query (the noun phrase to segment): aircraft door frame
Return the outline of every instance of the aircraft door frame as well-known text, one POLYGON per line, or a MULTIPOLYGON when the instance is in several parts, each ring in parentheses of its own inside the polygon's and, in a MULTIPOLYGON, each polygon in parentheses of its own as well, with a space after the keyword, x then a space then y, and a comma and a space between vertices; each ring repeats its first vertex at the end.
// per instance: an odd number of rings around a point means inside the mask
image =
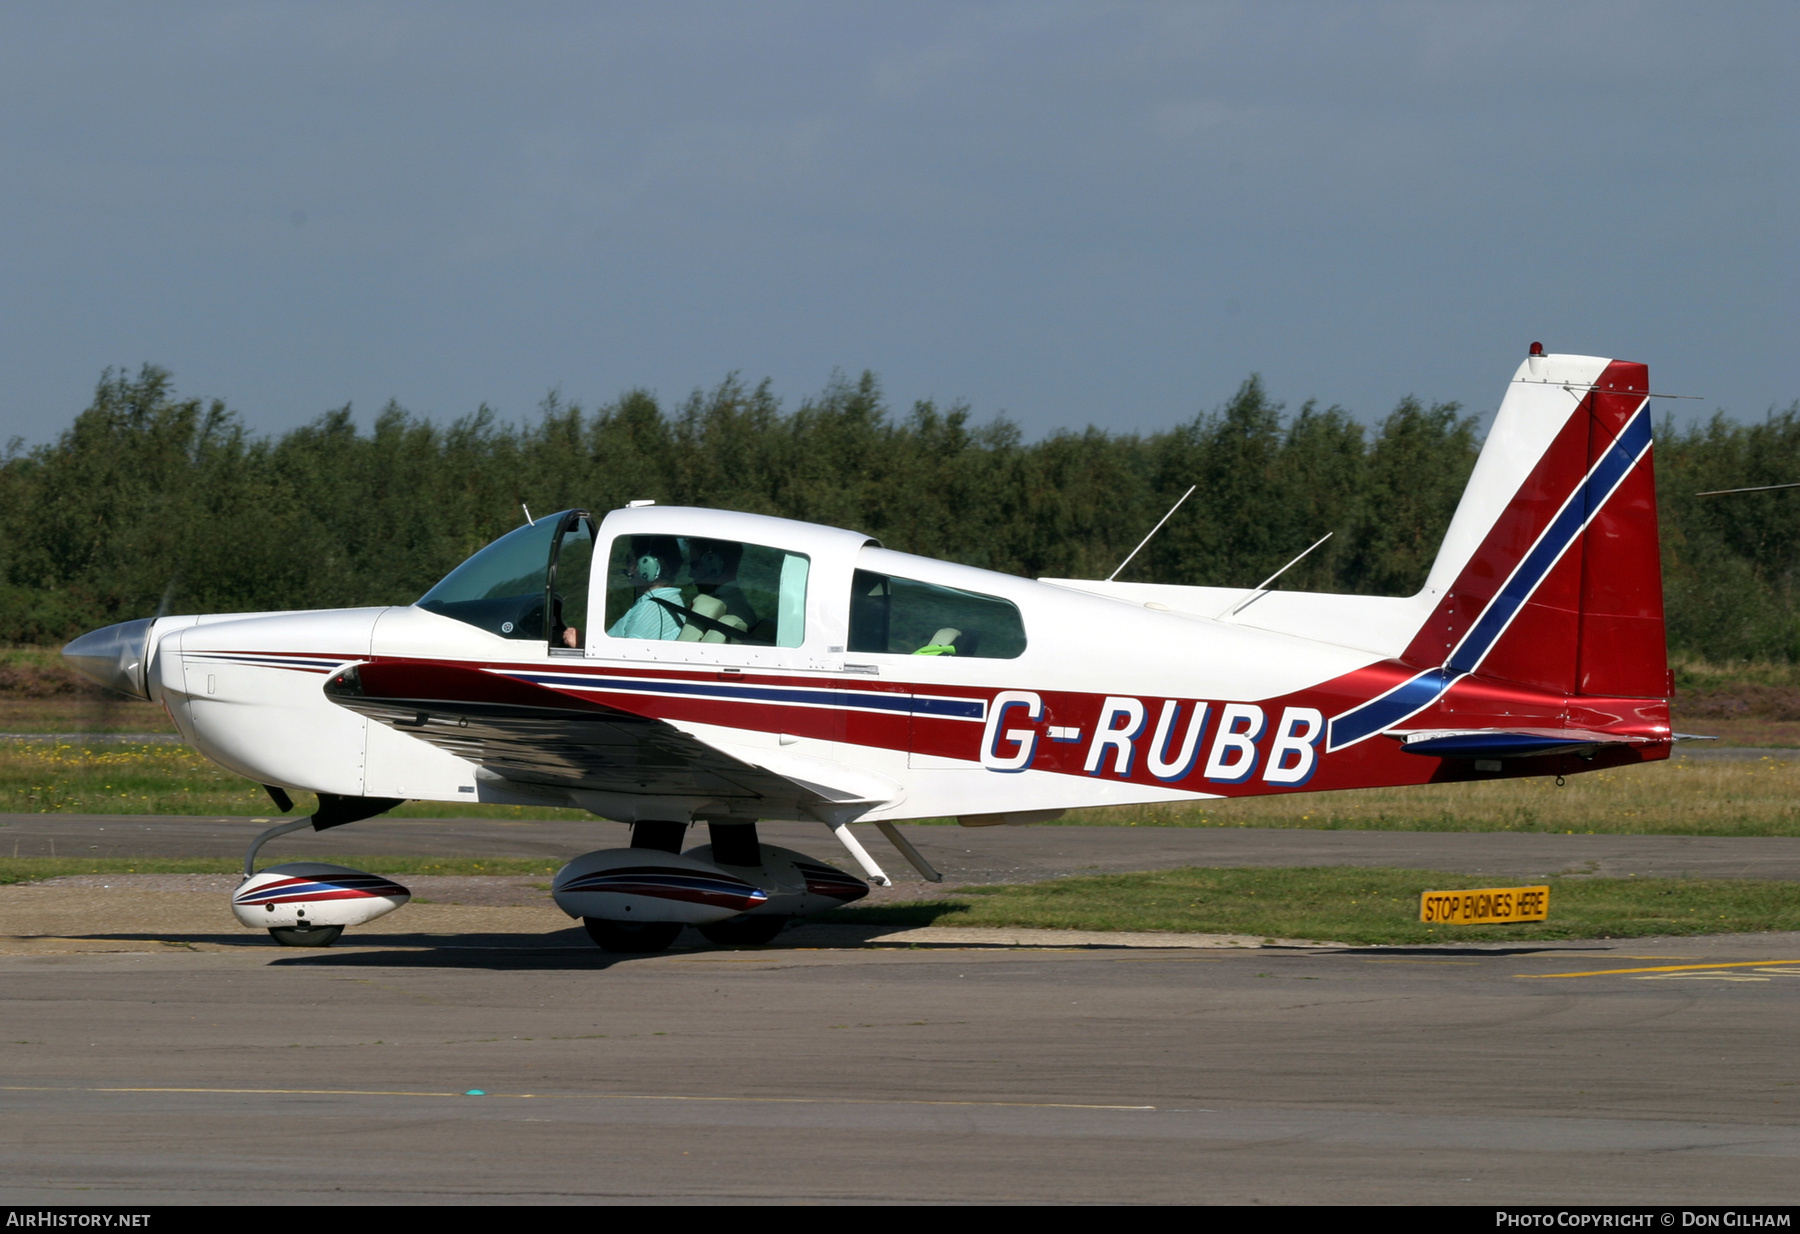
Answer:
POLYGON ((562 514, 552 539, 549 559, 546 565, 544 623, 546 646, 552 657, 582 657, 592 653, 587 650, 594 636, 593 624, 589 618, 593 612, 594 588, 593 555, 599 543, 598 524, 590 512, 584 509, 572 509, 562 514), (580 623, 577 629, 582 642, 573 648, 560 643, 562 628, 571 623, 557 621, 565 610, 559 599, 566 603, 568 597, 558 592, 559 567, 563 565, 563 549, 572 529, 584 524, 587 528, 589 548, 588 575, 580 609, 572 614, 580 623))

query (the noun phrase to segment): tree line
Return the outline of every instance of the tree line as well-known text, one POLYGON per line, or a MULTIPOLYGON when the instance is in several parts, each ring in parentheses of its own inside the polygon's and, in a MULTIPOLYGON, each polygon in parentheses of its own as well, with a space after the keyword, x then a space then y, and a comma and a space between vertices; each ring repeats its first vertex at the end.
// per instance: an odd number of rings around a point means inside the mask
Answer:
MULTIPOLYGON (((1121 578, 1249 588, 1328 531, 1333 537, 1282 578, 1283 588, 1403 595, 1420 587, 1481 446, 1478 421, 1455 405, 1405 400, 1371 428, 1337 406, 1286 409, 1251 376, 1223 406, 1163 432, 1062 431, 1029 443, 1008 420, 974 421, 967 406, 922 402, 896 415, 872 375, 837 380, 788 411, 770 388, 730 378, 671 407, 641 389, 590 411, 550 395, 526 423, 505 423, 487 407, 443 427, 389 403, 362 432, 347 406, 279 436, 253 435, 222 401, 178 396, 167 372, 149 365, 135 375, 108 371, 89 405, 52 444, 11 446, 0 460, 0 641, 41 644, 149 612, 246 611, 410 603, 464 557, 533 514, 579 505, 601 512, 637 499, 774 514, 858 529, 897 549, 1027 576, 1105 577, 1191 484, 1198 489, 1121 578)), ((1800 490, 1699 499, 1697 491, 1800 480, 1800 404, 1748 425, 1717 417, 1682 432, 1661 425, 1656 448, 1670 650, 1715 660, 1800 660, 1800 490)))

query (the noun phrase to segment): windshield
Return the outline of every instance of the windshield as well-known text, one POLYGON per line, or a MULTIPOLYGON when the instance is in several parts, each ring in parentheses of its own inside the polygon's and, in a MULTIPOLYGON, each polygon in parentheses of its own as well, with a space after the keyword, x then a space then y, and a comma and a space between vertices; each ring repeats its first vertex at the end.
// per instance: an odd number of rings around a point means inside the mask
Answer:
POLYGON ((551 551, 563 515, 547 516, 502 536, 466 560, 417 601, 417 606, 476 626, 507 638, 543 640, 546 636, 544 604, 551 551))

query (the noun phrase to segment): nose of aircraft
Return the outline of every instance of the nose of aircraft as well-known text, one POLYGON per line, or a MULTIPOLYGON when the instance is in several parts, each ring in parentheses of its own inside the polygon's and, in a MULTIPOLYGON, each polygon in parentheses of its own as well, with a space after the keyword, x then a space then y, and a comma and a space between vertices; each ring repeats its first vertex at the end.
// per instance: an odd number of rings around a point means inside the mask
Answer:
POLYGON ((154 618, 123 622, 84 634, 64 647, 62 655, 71 668, 85 677, 105 687, 139 698, 149 699, 144 660, 148 634, 154 618))

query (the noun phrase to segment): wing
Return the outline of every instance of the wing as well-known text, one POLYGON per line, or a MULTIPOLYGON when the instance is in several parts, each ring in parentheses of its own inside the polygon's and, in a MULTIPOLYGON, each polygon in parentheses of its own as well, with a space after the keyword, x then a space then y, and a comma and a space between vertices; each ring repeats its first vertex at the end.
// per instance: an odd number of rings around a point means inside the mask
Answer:
POLYGON ((733 802, 747 814, 765 817, 840 805, 861 794, 834 792, 830 786, 800 782, 737 758, 669 724, 479 669, 432 662, 388 661, 349 666, 328 678, 323 690, 335 703, 453 754, 515 783, 647 797, 712 798, 733 802))

